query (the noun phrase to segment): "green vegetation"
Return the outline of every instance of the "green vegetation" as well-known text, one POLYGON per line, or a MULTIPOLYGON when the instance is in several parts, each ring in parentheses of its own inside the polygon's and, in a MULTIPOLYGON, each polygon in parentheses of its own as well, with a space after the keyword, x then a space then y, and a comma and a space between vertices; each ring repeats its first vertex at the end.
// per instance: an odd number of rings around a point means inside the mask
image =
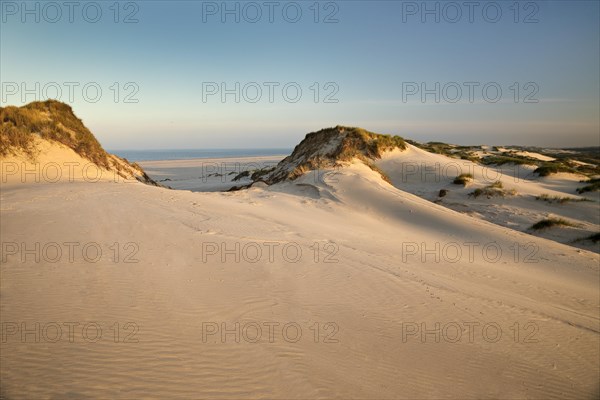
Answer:
POLYGON ((600 178, 596 178, 583 182, 589 184, 587 185, 577 189, 577 193, 582 194, 587 192, 600 191, 600 178))
POLYGON ((453 181, 454 184, 460 184, 464 186, 465 186, 470 182, 473 180, 473 175, 469 173, 463 173, 456 177, 453 181))
POLYGON ((247 171, 243 171, 235 176, 232 180, 233 181, 237 181, 243 178, 251 177, 250 176, 251 171, 249 170, 245 170, 247 171))
POLYGON ((438 197, 445 197, 448 193, 449 191, 445 189, 441 189, 438 194, 438 197))
POLYGON ((545 162, 533 172, 538 174, 542 177, 548 176, 552 174, 563 172, 568 173, 580 173, 576 169, 570 166, 565 163, 559 162, 545 162))
POLYGON ((341 163, 359 159, 367 165, 376 159, 380 158, 386 152, 397 148, 403 150, 407 148, 407 144, 402 137, 373 133, 361 128, 338 126, 307 134, 304 140, 296 147, 291 155, 278 164, 274 171, 264 178, 269 184, 288 179, 293 180, 310 170, 322 169, 335 167, 341 163))
POLYGON ((33 102, 22 107, 8 106, 0 109, 0 155, 5 156, 17 150, 21 150, 30 156, 34 157, 33 140, 35 134, 42 138, 59 142, 71 148, 81 156, 90 160, 102 167, 109 168, 109 162, 107 154, 93 135, 74 114, 69 105, 53 100, 41 102, 33 102))
POLYGON ((243 178, 249 178, 255 181, 262 179, 264 176, 271 172, 276 168, 274 167, 266 167, 261 169, 249 170, 243 171, 235 176, 232 180, 233 181, 237 181, 243 178))
POLYGON ((531 165, 536 167, 535 172, 542 176, 548 176, 552 174, 562 172, 583 174, 589 176, 600 175, 600 152, 597 147, 559 150, 554 151, 541 149, 516 146, 508 146, 511 150, 502 152, 497 146, 493 146, 490 151, 497 154, 490 154, 479 157, 472 152, 477 151, 485 151, 484 146, 459 146, 438 142, 421 143, 411 140, 406 141, 417 147, 432 153, 441 154, 453 158, 458 158, 486 165, 502 166, 506 164, 521 165, 531 165), (522 150, 526 150, 557 159, 553 161, 544 162, 536 158, 516 154, 522 150))
POLYGON ((342 147, 338 156, 342 159, 350 160, 355 157, 365 156, 373 159, 380 158, 384 152, 398 148, 402 150, 406 149, 406 142, 399 136, 395 136, 373 133, 361 128, 337 126, 333 129, 347 133, 342 143, 342 147))
POLYGON ((271 172, 276 168, 274 167, 266 167, 253 171, 253 172, 251 176, 251 179, 255 181, 261 179, 267 174, 271 172))
POLYGON ((538 161, 527 157, 510 156, 503 156, 491 155, 485 157, 481 159, 482 164, 487 165, 502 165, 506 164, 525 165, 537 165, 538 161))
POLYGON ((469 152, 456 152, 458 153, 454 153, 454 155, 463 160, 467 160, 477 164, 481 161, 479 157, 476 156, 469 152))
POLYGON ((584 198, 564 197, 554 196, 550 196, 547 194, 543 194, 534 198, 538 200, 544 201, 550 203, 554 203, 565 204, 568 202, 580 202, 591 201, 591 200, 584 198))
POLYGON ((421 143, 410 140, 406 141, 414 146, 432 153, 438 154, 442 154, 448 156, 453 156, 452 150, 456 147, 447 143, 439 142, 435 142, 421 143))
POLYGON ((532 230, 542 230, 557 226, 575 227, 576 225, 573 223, 561 218, 548 218, 550 219, 545 219, 538 222, 534 224, 529 228, 532 230))
POLYGON ((507 195, 516 195, 516 190, 512 189, 507 191, 503 189, 503 185, 501 181, 497 181, 492 184, 485 187, 476 189, 467 196, 477 198, 481 196, 486 196, 488 199, 494 197, 504 197, 507 195))

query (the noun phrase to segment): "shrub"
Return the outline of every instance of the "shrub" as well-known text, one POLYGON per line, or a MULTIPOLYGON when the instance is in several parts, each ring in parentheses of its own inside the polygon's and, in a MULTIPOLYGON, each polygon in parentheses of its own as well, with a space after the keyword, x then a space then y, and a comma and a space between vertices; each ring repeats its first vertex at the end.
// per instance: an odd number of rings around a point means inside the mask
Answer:
POLYGON ((441 189, 438 194, 438 197, 444 197, 448 194, 448 190, 444 189, 441 189))

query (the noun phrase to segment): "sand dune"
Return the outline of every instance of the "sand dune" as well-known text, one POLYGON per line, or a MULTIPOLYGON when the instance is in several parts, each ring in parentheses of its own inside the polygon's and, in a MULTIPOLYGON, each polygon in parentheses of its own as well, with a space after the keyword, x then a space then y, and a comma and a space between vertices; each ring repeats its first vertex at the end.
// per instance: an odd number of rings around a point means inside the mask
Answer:
POLYGON ((19 150, 0 158, 1 184, 26 184, 72 182, 126 182, 131 183, 144 180, 143 171, 114 155, 108 155, 112 168, 107 168, 99 165, 83 157, 67 146, 58 142, 46 140, 34 136, 32 140, 35 151, 32 157, 19 150))
POLYGON ((580 195, 575 190, 581 186, 585 176, 565 173, 554 174, 550 177, 541 177, 533 173, 535 166, 510 164, 501 166, 486 166, 466 160, 455 159, 439 154, 433 154, 410 145, 407 150, 386 153, 376 164, 389 176, 394 186, 457 211, 471 215, 513 229, 537 235, 600 253, 600 244, 589 241, 579 240, 597 232, 600 224, 600 213, 598 213, 599 192, 592 192, 580 195), (573 223, 575 227, 559 228, 535 233, 529 229, 533 224, 545 218, 563 218, 573 223), (506 196, 489 198, 485 196, 474 198, 468 195, 476 189, 491 185, 501 181, 506 196), (470 173, 474 178, 465 186, 453 184, 454 178, 463 173, 470 173), (540 200, 535 198, 546 194, 549 198, 567 198, 571 200, 561 204, 540 200), (443 197, 439 196, 440 190, 448 191, 443 197))
POLYGON ((22 262, 19 254, 8 256, 2 266, 2 324, 25 321, 31 330, 37 320, 52 338, 52 323, 79 322, 71 344, 63 324, 63 338, 55 343, 43 339, 33 344, 35 335, 6 334, 2 354, 3 395, 7 398, 134 398, 320 398, 586 398, 598 392, 598 254, 524 234, 462 214, 393 187, 360 162, 323 175, 311 172, 293 182, 229 193, 196 193, 132 184, 93 183, 89 182, 2 186, 2 242, 26 243, 31 249, 35 242, 96 242, 104 252, 95 264, 76 252, 73 262, 50 262, 47 256, 38 263, 22 262), (464 252, 458 259, 449 251, 423 256, 424 250, 451 244, 476 243, 472 260, 464 252), (93 321, 104 331, 97 343, 88 343, 78 330, 93 321), (510 246, 535 244, 538 248, 531 260, 515 259, 510 246), (479 250, 491 242, 503 249, 501 257, 493 261, 479 250), (239 322, 238 344, 235 332, 220 337, 222 324, 233 332, 239 322), (118 263, 111 248, 116 242, 122 251, 118 263), (223 253, 237 244, 248 252, 223 253), (123 256, 133 254, 133 263, 124 263, 123 256), (270 261, 267 244, 276 248, 270 261), (256 324, 263 329, 256 343, 256 324), (260 258, 250 250, 263 249, 260 258), (279 251, 288 244, 289 255, 279 251), (114 329, 121 334, 114 344, 114 329), (295 341, 298 326, 303 335, 295 341), (36 223, 23 225, 23 218, 36 223))
MULTIPOLYGON (((2 399, 87 398, 342 398, 346 399, 485 398, 590 398, 597 396, 600 346, 599 292, 600 258, 593 245, 574 247, 565 231, 578 235, 598 229, 597 201, 550 204, 534 196, 571 194, 580 182, 572 175, 537 178, 530 167, 507 171, 424 151, 394 138, 338 127, 316 133, 274 169, 262 172, 251 188, 236 191, 200 193, 142 184, 134 170, 128 179, 114 179, 115 169, 102 170, 99 179, 89 179, 82 166, 89 162, 72 149, 45 139, 37 143, 39 153, 34 161, 17 152, 0 160, 3 181, 0 188, 1 220, 0 316, 1 330, 0 374, 2 399), (552 234, 533 235, 525 227, 550 212, 578 222, 578 228, 552 228, 552 234), (497 181, 516 193, 475 199, 468 193, 497 181), (473 178, 465 187, 451 183, 459 172, 472 172, 473 178), (69 166, 57 180, 44 175, 56 163, 69 166), (326 147, 319 141, 334 138, 326 147), (328 157, 335 152, 343 162, 328 157)), ((148 163, 151 178, 169 177, 178 185, 199 191, 199 187, 198 161, 148 163)), ((233 176, 225 169, 209 173, 214 177, 233 176)), ((266 159, 247 160, 263 166, 266 159)), ((136 167, 123 161, 123 169, 136 167)))

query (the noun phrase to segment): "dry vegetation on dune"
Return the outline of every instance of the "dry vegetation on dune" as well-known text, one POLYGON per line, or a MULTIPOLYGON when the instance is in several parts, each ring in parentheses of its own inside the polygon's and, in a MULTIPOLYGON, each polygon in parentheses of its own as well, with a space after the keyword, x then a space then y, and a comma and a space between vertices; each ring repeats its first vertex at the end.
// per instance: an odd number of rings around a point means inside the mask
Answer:
POLYGON ((485 187, 476 189, 472 192, 467 195, 470 197, 477 198, 481 196, 486 196, 488 199, 494 197, 504 197, 507 195, 516 195, 516 190, 513 189, 509 190, 505 190, 503 186, 502 182, 498 181, 492 184, 485 187))
POLYGON ((596 179, 591 179, 587 181, 582 182, 588 184, 586 185, 577 189, 577 193, 581 194, 589 192, 600 191, 600 178, 594 178, 596 179))
POLYGON ((51 142, 57 142, 71 149, 80 156, 105 169, 114 171, 123 178, 135 177, 142 182, 157 185, 143 170, 139 165, 107 153, 92 133, 74 113, 70 105, 54 100, 48 100, 43 102, 33 102, 21 107, 12 106, 0 107, 0 157, 23 154, 28 162, 36 162, 40 150, 36 144, 39 139, 51 142))
POLYGON ((564 197, 556 196, 551 196, 547 194, 542 194, 540 195, 535 197, 536 200, 540 200, 552 204, 552 203, 565 204, 569 202, 588 202, 592 201, 592 200, 584 198, 577 198, 565 196, 564 197))
POLYGON ((372 161, 380 158, 384 152, 396 149, 404 150, 408 146, 402 137, 373 133, 361 128, 337 126, 307 134, 304 140, 296 146, 292 154, 280 162, 275 169, 260 177, 270 184, 286 180, 293 180, 310 170, 314 170, 334 167, 354 159, 359 159, 372 169, 381 174, 383 179, 389 182, 389 178, 373 165, 372 161))
POLYGON ((514 146, 510 146, 506 149, 501 149, 495 146, 462 146, 438 142, 421 143, 411 140, 407 140, 408 143, 431 153, 441 154, 451 158, 468 160, 478 164, 494 166, 511 165, 530 165, 536 167, 534 173, 544 177, 559 173, 566 173, 581 174, 593 177, 600 174, 600 153, 597 148, 587 148, 563 150, 557 150, 514 146), (530 151, 538 154, 541 158, 535 158, 521 152, 530 151), (544 161, 544 157, 549 157, 548 161, 544 161))
POLYGON ((459 184, 465 186, 469 183, 473 181, 473 175, 469 173, 463 173, 456 177, 453 181, 454 184, 459 184))
POLYGON ((599 233, 595 233, 583 238, 577 239, 574 241, 575 243, 585 241, 590 241, 594 243, 599 243, 600 241, 600 231, 599 233))
POLYGON ((577 225, 573 223, 561 218, 549 218, 539 221, 532 225, 530 229, 535 231, 542 230, 557 226, 571 227, 575 227, 577 225))
POLYGON ((57 141, 71 148, 81 156, 90 160, 102 167, 109 168, 108 155, 94 136, 75 115, 69 105, 53 100, 41 102, 34 102, 21 107, 9 106, 0 109, 0 155, 7 155, 15 150, 21 150, 34 157, 34 151, 32 147, 33 133, 44 139, 57 141))

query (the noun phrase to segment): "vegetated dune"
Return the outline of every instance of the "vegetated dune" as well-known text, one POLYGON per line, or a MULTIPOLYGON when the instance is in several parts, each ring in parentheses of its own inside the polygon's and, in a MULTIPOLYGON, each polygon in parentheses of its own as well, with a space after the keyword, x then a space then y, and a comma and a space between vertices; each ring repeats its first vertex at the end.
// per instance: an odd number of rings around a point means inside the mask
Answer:
POLYGON ((2 171, 2 183, 12 182, 33 183, 83 180, 92 182, 99 181, 137 180, 147 183, 154 184, 139 165, 131 163, 114 155, 107 153, 93 135, 74 114, 69 105, 53 100, 42 102, 34 102, 21 107, 8 106, 0 109, 0 160, 2 171))
MULTIPOLYGON (((476 218, 425 198, 434 182, 403 182, 397 171, 400 157, 430 157, 419 149, 394 145, 380 153, 366 152, 370 142, 391 140, 359 132, 349 134, 356 147, 346 149, 359 157, 329 157, 300 151, 302 159, 322 169, 306 169, 292 157, 274 169, 255 175, 265 181, 286 176, 270 186, 258 180, 246 191, 195 193, 140 184, 61 182, 41 185, 2 184, 0 217, 3 243, 96 242, 103 255, 93 262, 77 250, 72 261, 53 262, 51 254, 36 261, 11 247, 0 267, 1 323, 77 322, 73 342, 67 340, 66 327, 61 340, 32 343, 31 335, 8 334, 0 352, 3 397, 11 398, 102 397, 102 398, 590 398, 598 395, 600 255, 476 218), (82 337, 81 328, 93 321, 104 330, 100 340, 89 342, 82 337)), ((355 129, 339 127, 343 138, 355 129)), ((473 186, 487 184, 474 174, 473 186)))
POLYGON ((508 164, 498 165, 484 165, 467 160, 451 158, 445 155, 430 153, 409 144, 407 150, 389 152, 374 163, 390 178, 393 185, 401 190, 412 193, 454 210, 516 230, 540 236, 600 253, 600 242, 585 239, 600 231, 600 215, 599 211, 600 191, 578 194, 577 189, 583 187, 588 177, 582 174, 558 173, 543 178, 534 173, 536 167, 529 165, 508 164), (575 226, 554 228, 541 231, 529 229, 537 222, 549 218, 564 218, 575 226), (455 178, 462 174, 472 175, 465 185, 453 184, 455 178), (499 186, 496 190, 489 192, 484 190, 492 186, 499 186), (478 188, 483 194, 474 197, 478 188))

